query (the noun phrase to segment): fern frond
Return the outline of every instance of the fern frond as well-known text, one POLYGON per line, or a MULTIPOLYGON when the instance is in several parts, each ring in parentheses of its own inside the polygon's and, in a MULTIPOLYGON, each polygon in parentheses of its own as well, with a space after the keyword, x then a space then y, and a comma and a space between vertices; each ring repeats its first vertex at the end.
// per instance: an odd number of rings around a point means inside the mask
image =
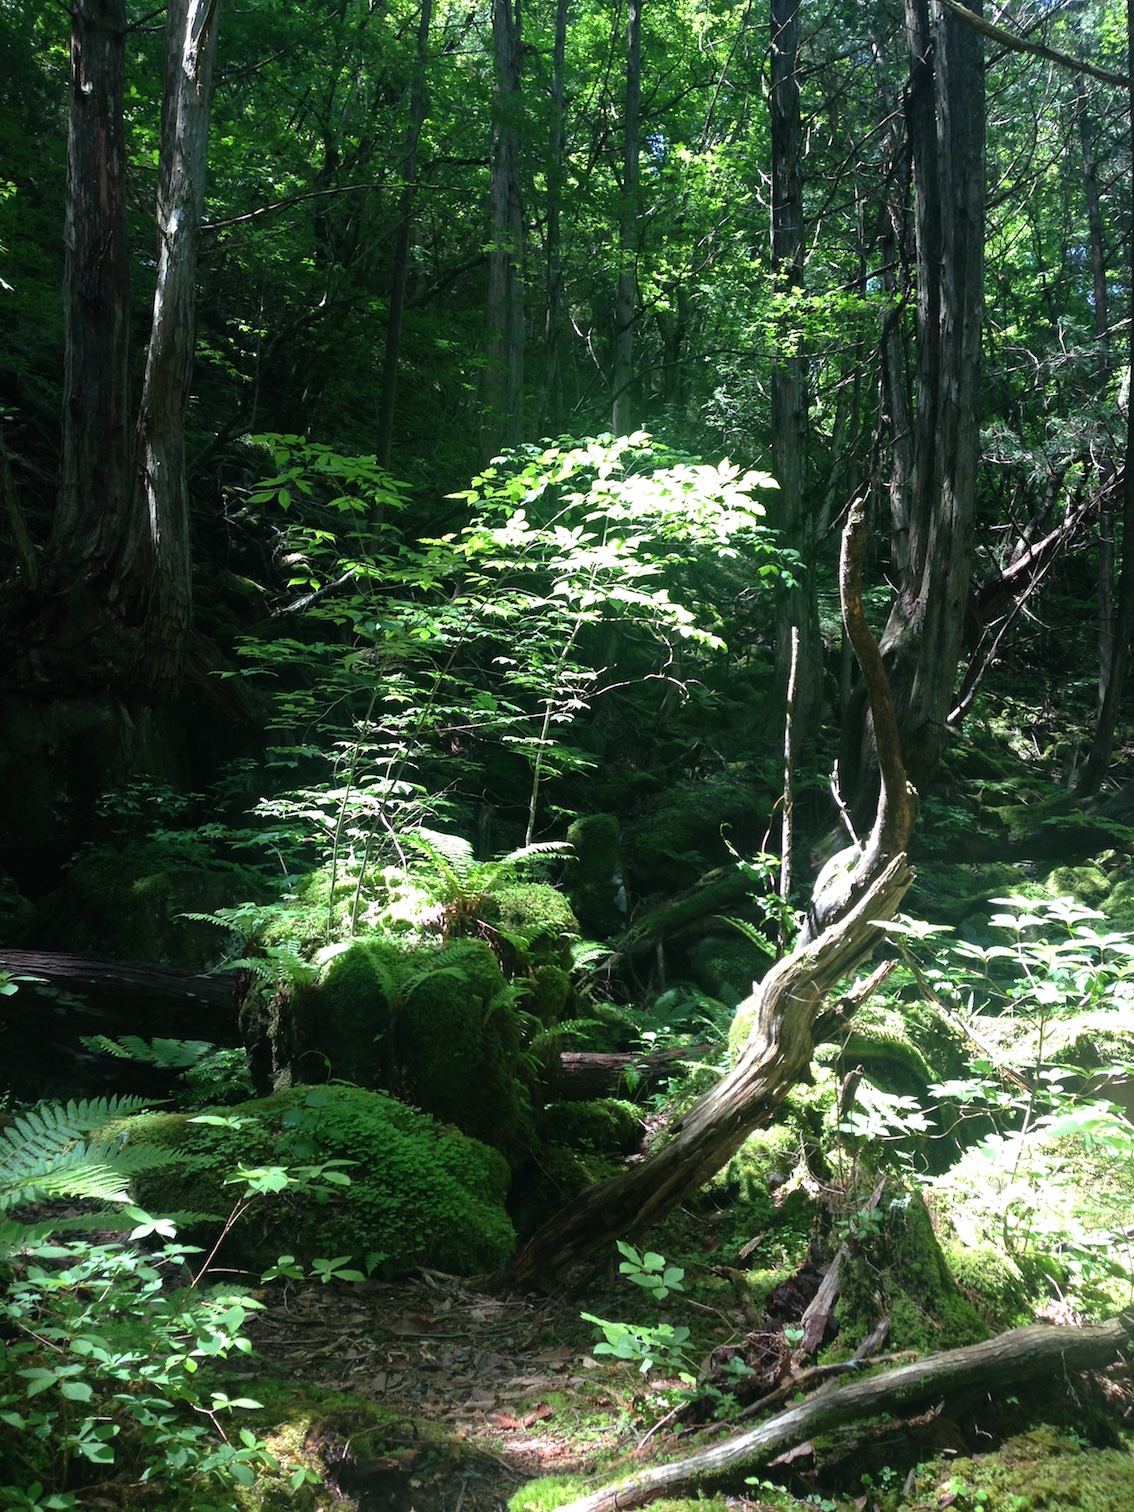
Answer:
POLYGON ((462 837, 422 828, 404 832, 402 839, 434 864, 448 883, 458 889, 462 888, 477 867, 471 843, 462 837))
POLYGON ((145 1099, 132 1096, 101 1098, 63 1104, 46 1103, 23 1111, 0 1136, 0 1213, 22 1203, 46 1200, 63 1196, 122 1202, 128 1199, 126 1184, 130 1174, 171 1160, 170 1153, 146 1147, 127 1148, 123 1138, 87 1143, 86 1135, 125 1114, 138 1112, 147 1105, 145 1099))
POLYGON ((759 927, 746 920, 731 916, 718 915, 713 918, 718 922, 732 926, 762 952, 770 957, 774 958, 776 953, 774 945, 766 937, 759 927))
POLYGON ((558 842, 535 842, 516 849, 499 858, 498 865, 514 867, 529 860, 555 855, 574 854, 574 846, 570 841, 558 842))
POLYGON ((4 1154, 5 1145, 18 1146, 39 1139, 51 1139, 61 1146, 70 1140, 80 1138, 114 1120, 140 1112, 149 1107, 154 1100, 131 1094, 57 1103, 42 1103, 17 1114, 13 1124, 0 1133, 0 1160, 4 1154))

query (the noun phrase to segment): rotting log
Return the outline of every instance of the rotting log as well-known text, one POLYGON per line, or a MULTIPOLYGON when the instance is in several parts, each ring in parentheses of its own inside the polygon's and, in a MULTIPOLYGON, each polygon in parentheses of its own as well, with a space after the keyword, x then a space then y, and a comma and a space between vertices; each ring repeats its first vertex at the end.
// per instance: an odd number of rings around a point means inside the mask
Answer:
POLYGON ((556 1512, 607 1512, 641 1505, 660 1495, 678 1496, 691 1486, 719 1481, 742 1468, 762 1466, 815 1435, 879 1415, 900 1413, 974 1386, 984 1389, 1001 1388, 1042 1375, 1104 1367, 1134 1342, 1134 1313, 1126 1313, 1103 1324, 1085 1328, 1030 1325, 977 1344, 950 1351, 839 1388, 823 1390, 752 1429, 676 1461, 639 1471, 558 1508, 556 1512))

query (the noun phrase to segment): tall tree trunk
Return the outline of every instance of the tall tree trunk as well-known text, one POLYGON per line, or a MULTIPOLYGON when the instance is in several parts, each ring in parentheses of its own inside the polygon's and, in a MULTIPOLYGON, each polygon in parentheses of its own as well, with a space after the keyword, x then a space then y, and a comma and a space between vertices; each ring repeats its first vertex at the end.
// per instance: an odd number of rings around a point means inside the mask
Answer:
POLYGON ((411 85, 409 115, 402 171, 403 183, 391 273, 391 283, 381 392, 379 402, 376 453, 377 460, 384 468, 390 465, 397 384, 406 297, 409 257, 412 239, 418 156, 421 135, 428 112, 426 73, 429 34, 432 18, 432 0, 422 0, 418 29, 415 68, 411 85))
POLYGON ((495 88, 491 162, 491 240, 489 253, 488 322, 488 348, 485 378, 486 424, 486 450, 517 445, 523 435, 524 314, 523 293, 523 212, 519 173, 519 126, 522 20, 519 0, 493 0, 492 13, 495 69, 495 88))
POLYGON ((539 434, 558 432, 564 410, 562 360, 562 310, 563 288, 562 231, 562 203, 565 180, 566 122, 565 91, 565 55, 569 0, 557 0, 551 86, 551 119, 547 173, 546 294, 545 327, 545 375, 542 412, 538 429, 539 434))
POLYGON ((984 214, 984 69, 980 34, 943 9, 939 0, 906 0, 906 23, 911 65, 906 117, 912 152, 917 273, 914 469, 909 518, 908 562, 882 639, 907 769, 914 786, 923 790, 937 764, 944 742, 962 644, 972 567, 976 481, 979 451, 984 214))
POLYGON ((774 293, 784 306, 777 323, 771 370, 772 455, 779 490, 771 502, 772 518, 782 545, 799 553, 795 587, 780 589, 777 610, 776 653, 777 686, 782 697, 787 688, 792 663, 793 631, 798 633, 796 696, 792 731, 812 731, 818 724, 822 684, 822 651, 815 580, 815 524, 806 495, 806 467, 808 406, 806 357, 793 297, 803 290, 803 155, 798 62, 799 40, 799 0, 771 0, 771 59, 770 126, 772 167, 771 200, 771 269, 774 293))
MULTIPOLYGON (((1127 427, 1122 482, 1122 543, 1117 604, 1108 670, 1099 680, 1105 683, 1105 692, 1092 745, 1077 788, 1079 796, 1095 793, 1104 780, 1109 764, 1128 667, 1131 635, 1134 631, 1134 386, 1132 382, 1127 395, 1127 427)), ((1128 242, 1130 297, 1127 358, 1134 375, 1134 236, 1128 242)), ((1129 163, 1134 172, 1134 71, 1129 72, 1129 163)), ((1128 58, 1134 61, 1134 0, 1127 0, 1128 58)))
POLYGON ((635 422, 633 353, 637 302, 638 205, 640 138, 641 40, 641 0, 628 0, 626 91, 623 134, 623 174, 619 236, 619 275, 616 293, 612 383, 613 390, 612 429, 616 436, 631 433, 635 422))
POLYGON ((197 249, 203 210, 219 0, 168 0, 157 206, 158 264, 151 330, 138 425, 138 492, 148 525, 148 558, 139 563, 149 579, 142 683, 151 694, 168 698, 180 682, 182 648, 192 613, 192 567, 185 460, 185 433, 195 350, 197 249))
POLYGON ((124 0, 74 0, 71 10, 71 74, 64 287, 65 356, 61 487, 48 554, 52 576, 67 587, 75 605, 106 593, 113 579, 131 519, 130 426, 128 385, 129 263, 125 193, 124 56, 126 21, 124 0))

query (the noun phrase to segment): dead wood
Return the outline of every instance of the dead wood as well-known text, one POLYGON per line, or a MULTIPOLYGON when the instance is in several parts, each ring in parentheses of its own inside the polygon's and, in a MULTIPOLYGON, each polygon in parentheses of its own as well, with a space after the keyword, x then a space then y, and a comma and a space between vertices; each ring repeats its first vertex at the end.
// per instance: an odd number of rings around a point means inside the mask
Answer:
POLYGON ((660 1494, 680 1495, 689 1487, 720 1479, 744 1467, 759 1467, 817 1434, 882 1414, 895 1414, 971 1387, 1001 1388, 1042 1375, 1105 1366, 1134 1341, 1134 1313, 1127 1313, 1098 1326, 1082 1328, 1036 1325, 1014 1330, 978 1344, 946 1352, 863 1381, 823 1391, 750 1430, 681 1459, 634 1473, 559 1508, 557 1512, 607 1512, 644 1504, 660 1494))

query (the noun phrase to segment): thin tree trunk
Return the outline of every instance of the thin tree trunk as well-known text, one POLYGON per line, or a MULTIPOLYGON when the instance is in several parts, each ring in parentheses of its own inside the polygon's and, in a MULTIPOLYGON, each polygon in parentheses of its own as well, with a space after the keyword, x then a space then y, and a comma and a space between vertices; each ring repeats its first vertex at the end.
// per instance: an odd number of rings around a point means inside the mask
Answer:
MULTIPOLYGON (((1134 384, 1127 398, 1127 428, 1122 481, 1122 548, 1111 654, 1107 672, 1099 681, 1105 682, 1105 692, 1092 745, 1076 790, 1079 796, 1093 794, 1101 785, 1108 770, 1128 668, 1131 635, 1134 631, 1134 384)), ((1130 293, 1127 358, 1134 374, 1134 236, 1128 239, 1130 293)), ((1132 68, 1128 82, 1129 163, 1134 171, 1134 72, 1132 68)), ((1134 57, 1134 0, 1127 0, 1128 51, 1134 57)))
POLYGON ((523 434, 524 313, 522 273, 523 245, 523 214, 519 175, 520 142, 517 118, 520 106, 520 73, 522 30, 520 0, 493 0, 492 13, 496 81, 491 161, 491 241, 489 253, 488 324, 489 335, 485 383, 487 450, 517 445, 523 434))
POLYGON ((771 0, 771 59, 770 126, 772 166, 771 191, 771 270, 774 293, 785 304, 777 323, 771 370, 772 452, 774 475, 780 487, 769 507, 782 545, 799 553, 795 587, 782 587, 777 597, 776 674, 780 697, 784 695, 790 674, 794 629, 799 637, 795 730, 813 730, 819 721, 822 669, 818 608, 814 578, 815 524, 808 516, 805 481, 808 411, 806 359, 793 298, 803 289, 803 172, 802 127, 798 76, 799 0, 771 0))
POLYGON ((409 116, 402 172, 403 181, 391 273, 391 285, 377 430, 376 459, 384 468, 390 465, 398 372, 406 298, 409 257, 412 239, 418 156, 421 135, 428 111, 425 73, 432 13, 432 0, 422 0, 418 29, 415 68, 411 86, 409 116))
POLYGON ((557 433, 564 410, 562 363, 562 308, 563 286, 562 231, 562 202, 565 179, 566 123, 565 88, 565 55, 569 0, 557 0, 551 84, 551 120, 547 174, 546 285, 544 413, 539 431, 557 433))
POLYGON ((158 263, 152 322, 138 426, 138 491, 148 524, 148 553, 137 565, 146 574, 149 586, 142 682, 151 693, 168 698, 179 685, 183 644, 192 613, 192 567, 185 459, 185 433, 195 349, 197 249, 203 210, 219 0, 170 0, 167 10, 165 69, 157 201, 158 263))
POLYGON ((623 136, 623 175, 619 237, 620 270, 616 293, 612 383, 613 390, 612 427, 615 436, 631 433, 635 422, 633 353, 634 349, 634 329, 637 313, 638 194, 639 178, 641 62, 641 0, 628 0, 626 91, 623 136))

